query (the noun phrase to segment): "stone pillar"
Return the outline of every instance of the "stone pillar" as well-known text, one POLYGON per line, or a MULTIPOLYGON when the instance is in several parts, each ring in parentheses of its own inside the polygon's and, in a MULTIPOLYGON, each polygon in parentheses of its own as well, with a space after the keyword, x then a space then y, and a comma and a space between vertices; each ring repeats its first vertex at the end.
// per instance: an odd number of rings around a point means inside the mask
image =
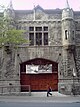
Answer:
POLYGON ((17 72, 17 58, 15 49, 9 46, 6 46, 0 50, 2 51, 1 55, 2 57, 1 70, 0 68, 1 72, 0 76, 1 74, 0 82, 0 87, 1 85, 0 89, 0 92, 3 93, 7 93, 20 92, 20 79, 18 71, 19 72, 18 70, 17 72))

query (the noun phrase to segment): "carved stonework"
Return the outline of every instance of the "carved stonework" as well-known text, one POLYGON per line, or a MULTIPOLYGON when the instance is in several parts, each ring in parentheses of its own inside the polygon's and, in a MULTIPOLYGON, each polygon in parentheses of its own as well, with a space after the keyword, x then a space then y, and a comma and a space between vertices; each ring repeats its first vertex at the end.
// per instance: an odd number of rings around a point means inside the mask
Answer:
POLYGON ((14 76, 14 62, 13 62, 10 60, 5 63, 7 63, 6 66, 6 73, 3 75, 7 78, 13 78, 14 76))
MULTIPOLYGON (((73 18, 67 17, 69 18, 65 20, 62 20, 62 13, 63 15, 62 9, 43 9, 39 6, 34 7, 34 9, 30 10, 13 10, 15 15, 15 22, 14 26, 18 26, 15 28, 25 30, 25 35, 22 36, 31 41, 32 40, 34 44, 30 45, 28 43, 21 45, 19 45, 18 51, 15 52, 15 49, 11 49, 14 47, 7 45, 5 46, 4 51, 1 51, 0 49, 0 79, 4 80, 2 81, 0 81, 0 84, 4 85, 10 85, 10 83, 15 85, 17 84, 15 78, 18 80, 18 85, 20 82, 20 64, 23 63, 24 63, 29 60, 39 58, 48 59, 50 60, 58 63, 58 79, 60 79, 58 85, 59 83, 59 91, 61 90, 64 92, 62 93, 67 93, 69 90, 69 95, 71 90, 72 84, 72 71, 74 66, 76 68, 76 72, 78 76, 77 78, 80 79, 80 16, 79 12, 75 12, 75 14, 73 11, 69 10, 72 12, 73 12, 74 16, 73 18), (41 45, 35 45, 37 44, 36 42, 37 38, 40 39, 41 45), (42 27, 42 30, 37 31, 36 28, 37 27, 42 27), (33 27, 35 29, 31 31, 30 31, 29 27, 33 27), (68 34, 66 39, 66 35, 66 30, 67 30, 69 34, 68 34), (43 42, 45 42, 46 39, 48 41, 47 45, 43 42), (40 36, 37 37, 37 33, 41 33, 40 36), (73 55, 74 51, 75 49, 76 51, 76 55, 73 55), (10 82, 12 81, 7 81, 8 79, 11 80, 12 78, 13 83, 10 82), (43 28, 48 27, 48 29, 47 31, 43 28), (47 32, 47 39, 45 35, 46 35, 47 32), (74 38, 73 36, 74 33, 74 38), (67 80, 68 79, 70 80, 67 80), (60 89, 61 88, 63 89, 60 89)), ((22 69, 24 70, 24 65, 22 69)), ((1 47, 0 47, 1 50, 3 48, 1 47)), ((80 81, 79 79, 79 83, 80 85, 80 81)), ((69 11, 64 11, 67 12, 69 11)), ((27 80, 26 83, 27 85, 27 80)), ((10 13, 9 14, 10 16, 10 13)))

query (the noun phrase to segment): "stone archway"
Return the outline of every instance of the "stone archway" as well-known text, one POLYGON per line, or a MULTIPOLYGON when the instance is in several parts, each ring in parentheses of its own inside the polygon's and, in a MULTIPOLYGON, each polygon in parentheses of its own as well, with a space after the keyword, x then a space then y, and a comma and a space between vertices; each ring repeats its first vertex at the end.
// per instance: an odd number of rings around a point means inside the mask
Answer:
MULTIPOLYGON (((57 63, 53 61, 41 58, 34 58, 36 59, 32 59, 27 61, 20 64, 20 78, 21 82, 20 80, 21 85, 30 85, 31 89, 31 91, 44 91, 48 88, 46 87, 48 83, 52 88, 55 92, 56 91, 58 90, 58 63, 57 63), (38 71, 37 73, 32 72, 31 74, 31 69, 29 73, 28 72, 30 67, 31 67, 34 66, 35 68, 39 66, 38 71), (26 67, 30 66, 29 67, 29 68, 26 67)), ((26 87, 24 88, 21 87, 21 91, 25 91, 27 90, 26 87)))

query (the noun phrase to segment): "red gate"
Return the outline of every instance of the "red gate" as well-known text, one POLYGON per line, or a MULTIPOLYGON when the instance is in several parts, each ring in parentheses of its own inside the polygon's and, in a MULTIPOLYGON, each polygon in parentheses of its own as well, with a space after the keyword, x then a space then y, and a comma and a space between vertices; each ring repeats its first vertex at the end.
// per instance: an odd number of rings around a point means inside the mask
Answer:
MULTIPOLYGON (((21 85, 30 85, 31 89, 31 91, 43 91, 47 90, 47 84, 49 84, 55 92, 56 91, 58 90, 58 63, 54 62, 50 60, 39 58, 35 58, 37 59, 34 59, 24 62, 20 64, 20 79, 21 85), (42 73, 37 73, 33 74, 35 73, 30 73, 26 72, 26 66, 29 65, 36 65, 37 67, 37 65, 41 66, 42 64, 42 66, 47 65, 53 65, 51 66, 52 68, 52 72, 48 73, 50 72, 42 73)), ((27 87, 21 87, 21 91, 27 91, 27 87)))

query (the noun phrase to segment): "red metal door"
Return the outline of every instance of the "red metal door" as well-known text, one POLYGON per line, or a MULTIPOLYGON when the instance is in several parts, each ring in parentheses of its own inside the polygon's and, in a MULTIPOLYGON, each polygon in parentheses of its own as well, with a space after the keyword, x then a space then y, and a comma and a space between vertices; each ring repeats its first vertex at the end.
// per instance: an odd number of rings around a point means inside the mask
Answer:
MULTIPOLYGON (((49 84, 55 92, 55 89, 57 92, 58 88, 58 64, 55 62, 49 60, 38 58, 39 59, 35 59, 27 61, 21 64, 21 73, 20 77, 21 81, 21 85, 30 85, 31 89, 31 91, 43 91, 47 90, 47 84, 49 84), (38 64, 42 64, 51 63, 52 65, 52 73, 48 73, 34 74, 28 74, 25 72, 26 68, 25 67, 26 64, 33 64, 31 63, 38 64)), ((26 88, 23 88, 22 86, 21 91, 26 91, 26 88)))

